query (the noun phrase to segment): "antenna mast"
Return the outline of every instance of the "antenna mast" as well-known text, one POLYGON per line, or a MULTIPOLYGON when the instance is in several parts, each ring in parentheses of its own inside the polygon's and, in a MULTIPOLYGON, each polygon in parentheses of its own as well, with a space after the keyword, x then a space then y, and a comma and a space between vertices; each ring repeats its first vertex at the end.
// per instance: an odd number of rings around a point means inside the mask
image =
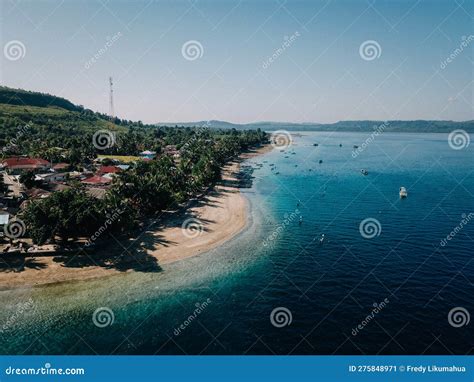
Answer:
POLYGON ((109 97, 109 115, 112 120, 114 119, 115 115, 114 111, 113 94, 113 82, 112 77, 109 77, 109 84, 110 88, 109 97))

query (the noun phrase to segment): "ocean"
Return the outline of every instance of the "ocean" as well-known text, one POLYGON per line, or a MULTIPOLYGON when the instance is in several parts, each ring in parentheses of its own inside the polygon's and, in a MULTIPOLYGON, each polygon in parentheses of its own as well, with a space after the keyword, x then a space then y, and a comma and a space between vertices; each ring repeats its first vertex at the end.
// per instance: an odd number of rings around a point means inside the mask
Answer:
POLYGON ((249 223, 245 230, 227 243, 207 253, 163 267, 162 272, 126 274, 89 281, 0 292, 0 353, 8 354, 473 354, 474 333, 470 316, 474 314, 474 272, 473 249, 474 227, 474 143, 458 151, 449 146, 447 134, 383 133, 366 143, 368 133, 292 133, 292 144, 283 151, 278 149, 246 161, 241 169, 248 181, 241 191, 249 201, 249 223), (400 186, 406 187, 409 196, 401 200, 399 193, 400 186))

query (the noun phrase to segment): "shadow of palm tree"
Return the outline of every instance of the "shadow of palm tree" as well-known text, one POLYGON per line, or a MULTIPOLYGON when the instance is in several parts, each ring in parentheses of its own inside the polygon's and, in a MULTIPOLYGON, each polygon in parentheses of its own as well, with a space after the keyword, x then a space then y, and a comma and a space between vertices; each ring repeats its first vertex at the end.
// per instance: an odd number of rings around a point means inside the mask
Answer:
POLYGON ((9 255, 11 256, 3 256, 0 260, 0 272, 21 272, 27 269, 33 269, 38 270, 43 269, 48 266, 35 258, 26 258, 21 255, 13 255, 15 256, 9 255))

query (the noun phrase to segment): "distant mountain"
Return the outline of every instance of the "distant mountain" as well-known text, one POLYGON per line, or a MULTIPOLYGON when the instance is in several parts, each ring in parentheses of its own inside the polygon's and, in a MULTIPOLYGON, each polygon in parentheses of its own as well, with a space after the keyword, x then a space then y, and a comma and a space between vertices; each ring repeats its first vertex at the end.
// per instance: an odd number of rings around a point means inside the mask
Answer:
POLYGON ((365 121, 341 121, 331 124, 309 123, 268 122, 259 122, 247 124, 236 124, 224 121, 213 120, 209 121, 166 123, 158 123, 157 126, 171 126, 194 127, 205 126, 218 129, 234 129, 238 130, 255 129, 259 128, 266 131, 273 131, 281 129, 291 131, 330 131, 365 132, 377 129, 389 132, 449 132, 456 129, 462 129, 470 133, 474 133, 474 120, 461 122, 449 121, 416 120, 412 121, 403 121, 399 120, 389 121, 363 120, 365 121))

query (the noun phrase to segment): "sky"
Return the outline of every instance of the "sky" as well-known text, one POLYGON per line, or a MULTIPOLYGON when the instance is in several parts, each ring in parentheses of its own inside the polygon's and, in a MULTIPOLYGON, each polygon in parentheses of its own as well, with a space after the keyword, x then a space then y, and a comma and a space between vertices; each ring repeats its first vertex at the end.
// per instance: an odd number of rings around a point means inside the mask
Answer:
POLYGON ((148 123, 223 120, 236 123, 263 121, 310 122, 330 123, 342 120, 406 120, 421 119, 444 120, 474 120, 474 2, 467 0, 446 1, 404 0, 247 1, 95 0, 86 1, 60 0, 17 1, 1 0, 0 40, 2 47, 0 81, 2 85, 54 94, 96 111, 109 112, 109 76, 113 76, 115 116, 148 123))

